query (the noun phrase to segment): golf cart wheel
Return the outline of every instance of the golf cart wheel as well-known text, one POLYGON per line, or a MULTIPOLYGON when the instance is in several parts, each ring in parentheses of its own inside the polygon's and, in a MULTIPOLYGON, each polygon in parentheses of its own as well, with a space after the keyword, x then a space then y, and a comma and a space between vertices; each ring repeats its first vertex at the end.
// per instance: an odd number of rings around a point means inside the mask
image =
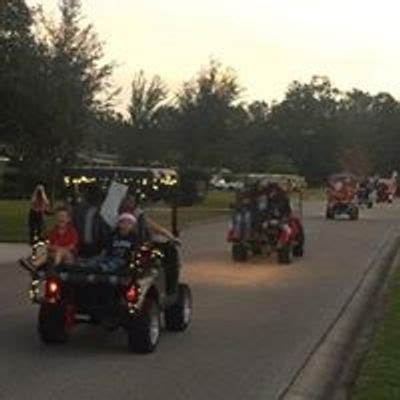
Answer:
POLYGON ((40 338, 42 342, 47 344, 64 343, 69 339, 69 329, 66 308, 62 305, 42 304, 40 307, 38 321, 38 330, 40 338))
POLYGON ((292 249, 290 245, 288 243, 278 250, 278 262, 283 265, 286 264, 286 265, 291 263, 292 261, 292 249))
POLYGON ((334 219, 335 215, 333 209, 327 208, 326 213, 326 219, 330 220, 334 219))
POLYGON ((262 255, 262 247, 257 243, 252 243, 251 248, 252 254, 256 256, 262 255))
POLYGON ((350 219, 354 221, 359 219, 359 209, 356 207, 355 207, 351 210, 350 215, 350 219))
POLYGON ((237 243, 232 245, 232 257, 235 262, 246 262, 248 258, 248 250, 245 244, 237 243))
POLYGON ((165 323, 168 330, 177 332, 186 330, 190 324, 191 320, 192 312, 192 296, 191 291, 188 285, 184 284, 179 284, 178 288, 178 292, 177 299, 176 303, 171 306, 165 310, 165 323))
POLYGON ((156 348, 158 344, 161 330, 160 315, 160 311, 158 303, 156 299, 152 297, 148 297, 138 315, 133 315, 128 323, 127 331, 128 339, 128 346, 131 351, 137 353, 152 353, 156 348))
POLYGON ((303 257, 304 255, 304 245, 298 245, 293 248, 293 256, 299 258, 303 257))
POLYGON ((297 239, 296 238, 296 243, 293 248, 293 256, 296 257, 303 257, 304 255, 305 236, 304 229, 302 225, 300 225, 300 231, 299 231, 297 239))

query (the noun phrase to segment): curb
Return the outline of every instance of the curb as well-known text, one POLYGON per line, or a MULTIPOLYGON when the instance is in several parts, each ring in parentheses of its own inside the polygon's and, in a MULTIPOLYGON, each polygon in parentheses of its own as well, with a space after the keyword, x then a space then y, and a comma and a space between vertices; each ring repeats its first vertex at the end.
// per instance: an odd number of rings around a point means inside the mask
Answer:
POLYGON ((293 379, 276 399, 283 400, 324 400, 329 399, 333 388, 348 357, 351 352, 353 343, 357 336, 365 316, 368 312, 376 294, 382 286, 389 271, 397 256, 400 245, 400 228, 396 227, 388 231, 378 247, 365 272, 347 301, 339 312, 337 316, 308 356, 305 362, 295 374, 293 379))

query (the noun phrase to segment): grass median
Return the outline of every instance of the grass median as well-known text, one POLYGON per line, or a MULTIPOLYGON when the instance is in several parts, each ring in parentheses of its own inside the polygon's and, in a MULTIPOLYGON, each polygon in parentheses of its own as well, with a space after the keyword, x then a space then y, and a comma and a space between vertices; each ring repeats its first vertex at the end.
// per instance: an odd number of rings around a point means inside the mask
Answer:
MULTIPOLYGON (((26 242, 28 238, 28 232, 27 221, 29 209, 29 201, 23 200, 0 200, 0 242, 26 242)), ((229 205, 233 199, 233 193, 229 192, 210 192, 207 198, 203 203, 190 207, 183 207, 179 209, 179 226, 184 227, 194 223, 210 220, 228 214, 229 205)), ((151 216, 159 222, 168 226, 170 219, 170 210, 166 207, 157 207, 157 208, 147 210, 151 216)), ((46 219, 46 226, 52 225, 52 217, 46 219)))
POLYGON ((393 400, 400 399, 400 268, 398 268, 391 281, 386 298, 382 320, 380 321, 368 352, 362 367, 354 389, 352 400, 393 400))

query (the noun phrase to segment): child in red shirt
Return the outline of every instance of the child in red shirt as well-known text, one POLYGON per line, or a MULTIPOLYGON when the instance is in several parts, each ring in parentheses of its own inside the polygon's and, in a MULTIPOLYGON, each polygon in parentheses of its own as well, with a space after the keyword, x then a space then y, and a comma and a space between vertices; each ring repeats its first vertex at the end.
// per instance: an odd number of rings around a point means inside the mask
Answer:
POLYGON ((48 236, 50 253, 54 260, 54 264, 58 265, 62 263, 72 263, 78 248, 78 240, 79 242, 78 234, 75 228, 72 224, 70 214, 68 208, 64 207, 59 207, 56 212, 56 224, 52 230, 50 231, 48 236))

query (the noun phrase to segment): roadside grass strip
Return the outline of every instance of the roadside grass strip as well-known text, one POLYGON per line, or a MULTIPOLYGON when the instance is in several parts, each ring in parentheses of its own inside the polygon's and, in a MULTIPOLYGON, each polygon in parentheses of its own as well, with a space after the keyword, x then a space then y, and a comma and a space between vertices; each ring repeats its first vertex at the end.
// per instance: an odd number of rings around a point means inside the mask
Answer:
MULTIPOLYGON (((28 223, 29 201, 25 200, 0 200, 0 242, 28 242, 28 223)), ((179 226, 184 227, 193 223, 211 220, 218 217, 229 213, 229 206, 234 198, 233 192, 215 192, 210 192, 205 201, 192 207, 183 207, 179 209, 179 226)), ((170 209, 167 207, 158 207, 153 209, 149 207, 148 213, 157 221, 168 226, 170 219, 170 209)), ((53 221, 53 217, 46 217, 46 227, 52 226, 53 221)))
POLYGON ((379 323, 369 350, 364 361, 354 389, 352 400, 395 400, 400 399, 400 268, 398 268, 393 277, 386 296, 383 315, 379 323))

